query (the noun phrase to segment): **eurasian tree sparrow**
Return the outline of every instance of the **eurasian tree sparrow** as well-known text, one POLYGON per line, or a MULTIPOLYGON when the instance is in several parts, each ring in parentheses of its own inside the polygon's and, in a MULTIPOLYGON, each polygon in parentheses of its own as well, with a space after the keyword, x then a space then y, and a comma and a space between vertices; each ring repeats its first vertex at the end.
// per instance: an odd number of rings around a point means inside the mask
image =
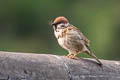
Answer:
POLYGON ((66 49, 69 53, 67 56, 69 58, 73 58, 71 59, 75 58, 78 53, 86 53, 90 56, 91 56, 97 60, 99 64, 102 64, 99 60, 91 51, 89 47, 89 40, 82 34, 78 28, 69 23, 67 19, 65 17, 61 16, 59 17, 57 17, 52 24, 53 26, 55 37, 56 37, 59 44, 62 48, 66 49))

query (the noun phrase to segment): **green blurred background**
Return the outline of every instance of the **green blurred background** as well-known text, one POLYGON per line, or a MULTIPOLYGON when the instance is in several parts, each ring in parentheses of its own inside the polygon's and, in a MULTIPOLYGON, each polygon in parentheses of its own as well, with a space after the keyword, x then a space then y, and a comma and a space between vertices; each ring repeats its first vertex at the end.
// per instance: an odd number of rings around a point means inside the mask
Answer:
MULTIPOLYGON (((50 24, 52 20, 59 16, 64 16, 69 19, 69 22, 74 25, 78 27, 90 41, 91 49, 99 58, 105 59, 120 60, 120 9, 120 0, 1 0, 0 3, 0 50, 3 51, 25 52, 44 53, 49 54, 66 55, 68 51, 66 51, 59 46, 54 36, 52 26, 51 28, 50 24)), ((78 56, 86 57, 83 53, 78 56)))

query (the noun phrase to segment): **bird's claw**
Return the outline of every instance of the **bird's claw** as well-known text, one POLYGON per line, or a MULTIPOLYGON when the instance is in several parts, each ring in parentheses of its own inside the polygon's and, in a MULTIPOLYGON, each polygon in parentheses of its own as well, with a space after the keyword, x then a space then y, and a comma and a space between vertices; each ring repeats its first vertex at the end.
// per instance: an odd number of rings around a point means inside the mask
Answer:
POLYGON ((76 56, 76 55, 69 54, 65 57, 72 59, 78 59, 76 56))

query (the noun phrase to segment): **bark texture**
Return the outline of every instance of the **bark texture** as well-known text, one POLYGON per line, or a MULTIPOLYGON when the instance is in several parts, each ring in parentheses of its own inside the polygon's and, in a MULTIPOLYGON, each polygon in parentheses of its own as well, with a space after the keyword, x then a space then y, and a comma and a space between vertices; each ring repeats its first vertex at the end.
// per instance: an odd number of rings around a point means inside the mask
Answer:
POLYGON ((120 61, 115 61, 101 60, 103 64, 102 66, 98 65, 93 59, 80 59, 72 60, 74 59, 69 59, 63 56, 52 55, 48 54, 38 54, 24 53, 6 52, 0 52, 0 80, 120 80, 120 61))

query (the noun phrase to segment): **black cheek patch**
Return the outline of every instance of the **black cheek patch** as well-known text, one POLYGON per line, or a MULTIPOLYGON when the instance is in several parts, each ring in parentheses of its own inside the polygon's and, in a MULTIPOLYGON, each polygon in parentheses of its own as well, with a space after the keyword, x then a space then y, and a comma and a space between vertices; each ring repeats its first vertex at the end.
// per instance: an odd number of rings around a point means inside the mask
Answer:
POLYGON ((65 27, 65 25, 61 25, 61 27, 65 27))

